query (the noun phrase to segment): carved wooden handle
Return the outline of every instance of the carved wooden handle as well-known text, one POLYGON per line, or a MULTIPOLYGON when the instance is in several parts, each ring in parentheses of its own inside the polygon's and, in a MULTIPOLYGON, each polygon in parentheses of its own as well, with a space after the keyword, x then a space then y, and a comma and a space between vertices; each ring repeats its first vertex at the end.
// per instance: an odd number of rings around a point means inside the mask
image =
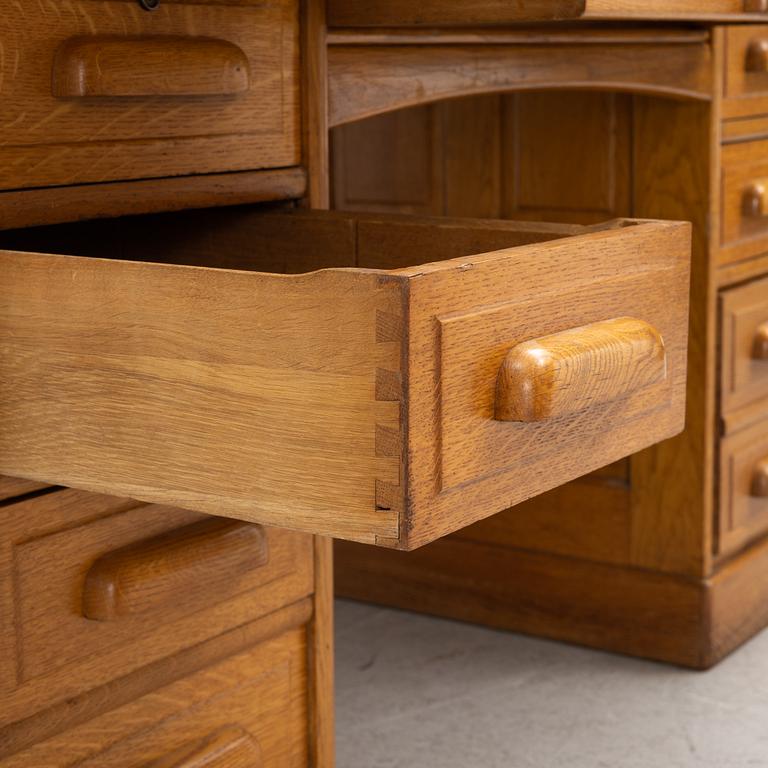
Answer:
POLYGON ((759 498, 768 498, 768 456, 757 463, 753 472, 751 487, 750 493, 752 497, 759 498))
POLYGON ((54 58, 52 85, 53 95, 57 97, 208 96, 234 95, 247 91, 250 86, 250 70, 248 60, 243 50, 233 43, 212 38, 157 36, 142 37, 94 36, 70 38, 60 46, 54 58))
POLYGON ((768 40, 764 39, 759 39, 751 41, 747 48, 745 59, 745 72, 750 73, 764 73, 768 72, 768 40))
POLYGON ((748 186, 744 191, 742 199, 742 211, 744 216, 751 218, 763 218, 766 214, 766 192, 767 186, 765 181, 755 181, 748 186))
POLYGON ((198 741, 189 743, 161 758, 145 764, 144 768, 262 768, 263 764, 261 751, 258 744, 252 735, 239 726, 226 726, 198 741))
POLYGON ((103 621, 113 620, 171 606, 183 600, 190 592, 214 595, 225 593, 240 576, 266 564, 268 560, 268 543, 264 529, 259 525, 217 518, 213 518, 143 540, 103 555, 91 565, 84 582, 82 608, 85 618, 103 621))
POLYGON ((756 330, 753 342, 752 357, 756 360, 768 361, 768 321, 765 321, 758 326, 756 330))
POLYGON ((497 378, 495 419, 505 421, 537 422, 570 414, 613 400, 666 378, 666 355, 662 337, 654 327, 641 320, 623 317, 576 328, 516 345, 506 355, 497 378))

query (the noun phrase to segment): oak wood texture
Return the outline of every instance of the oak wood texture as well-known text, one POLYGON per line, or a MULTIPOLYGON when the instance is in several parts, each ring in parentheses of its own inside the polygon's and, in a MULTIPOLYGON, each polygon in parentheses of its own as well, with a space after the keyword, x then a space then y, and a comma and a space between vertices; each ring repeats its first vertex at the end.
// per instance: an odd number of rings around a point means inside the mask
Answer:
POLYGON ((585 10, 586 0, 468 0, 459 3, 431 0, 418 4, 404 0, 328 0, 328 23, 332 26, 383 26, 426 25, 435 26, 517 22, 524 21, 549 21, 579 18, 585 10))
POLYGON ((213 38, 151 35, 143 37, 100 36, 76 37, 64 41, 57 50, 53 61, 52 92, 56 98, 95 98, 157 96, 231 96, 247 92, 250 87, 250 66, 247 56, 240 47, 230 42, 213 38))
POLYGON ((62 5, 55 13, 43 13, 31 6, 7 8, 0 27, 5 55, 1 67, 5 121, 0 133, 0 190, 291 166, 300 162, 298 15, 298 0, 271 0, 265 3, 162 3, 154 13, 144 12, 138 4, 111 0, 80 0, 62 5), (231 58, 232 46, 241 49, 250 69, 250 88, 244 92, 244 64, 231 58), (214 38, 216 42, 201 42, 200 37, 214 38))
POLYGON ((85 618, 100 621, 110 621, 174 607, 181 595, 203 589, 212 597, 218 592, 226 596, 233 582, 238 582, 251 571, 265 566, 270 558, 266 531, 259 525, 213 518, 140 541, 102 555, 89 568, 83 583, 82 610, 85 618))
POLYGON ((397 605, 403 608, 657 660, 702 670, 714 666, 768 623, 768 542, 765 538, 700 581, 673 574, 503 546, 493 542, 449 537, 412 553, 390 552, 348 542, 336 542, 336 584, 339 595, 397 605))
POLYGON ((307 189, 307 174, 301 167, 283 169, 256 171, 245 171, 197 176, 121 182, 97 185, 91 184, 5 192, 0 192, 0 228, 6 229, 119 216, 144 214, 297 199, 302 198, 307 189))
POLYGON ((584 88, 658 93, 670 96, 706 99, 711 95, 712 72, 710 47, 700 43, 685 45, 581 45, 577 44, 496 46, 470 45, 419 45, 415 36, 409 45, 332 45, 329 50, 329 125, 335 126, 396 109, 442 99, 483 93, 555 88, 584 88))
POLYGON ((737 551, 745 544, 768 531, 768 423, 762 421, 752 426, 722 439, 720 452, 721 472, 718 543, 717 554, 729 554, 737 551))
MULTIPOLYGON (((166 663, 181 652, 306 597, 313 592, 313 558, 311 537, 274 529, 266 530, 270 561, 264 566, 222 574, 186 588, 180 578, 172 602, 152 596, 146 609, 111 621, 92 621, 83 616, 83 587, 95 562, 119 549, 182 529, 194 524, 205 526, 212 524, 197 514, 172 508, 143 505, 135 501, 66 490, 40 496, 2 507, 3 534, 0 564, 2 587, 0 614, 3 626, 0 671, 0 726, 10 725, 109 682, 134 673, 152 662, 166 663)), ((205 560, 188 566, 205 576, 205 560)), ((160 588, 167 589, 172 578, 166 574, 160 588)))
MULTIPOLYGON (((147 231, 128 222, 107 236, 123 245, 122 258, 144 258, 145 263, 4 251, 3 324, 12 343, 3 364, 3 409, 0 466, 4 472, 274 525, 406 548, 417 546, 675 433, 683 426, 689 229, 685 224, 630 222, 595 231, 569 226, 308 214, 211 213, 182 218, 183 228, 173 231, 174 219, 155 220, 147 231), (493 420, 493 389, 503 357, 516 341, 604 319, 606 315, 643 317, 665 335, 670 377, 613 403, 542 425, 510 425, 493 420), (333 264, 355 266, 287 277, 245 269, 285 269, 295 271, 333 264), (216 270, 145 262, 152 259, 231 267, 216 270), (334 244, 323 262, 317 232, 334 244), (242 239, 229 257, 222 238, 242 239), (40 401, 40 382, 57 395, 40 401)), ((7 246, 53 247, 68 253, 81 233, 86 253, 98 253, 109 222, 97 228, 9 234, 7 246)))
POLYGON ((572 414, 622 397, 666 378, 666 356, 663 340, 657 330, 645 321, 624 317, 595 323, 515 345, 507 354, 499 372, 496 388, 495 418, 504 421, 538 422, 572 414))
POLYGON ((0 501, 2 501, 27 494, 32 493, 45 489, 47 485, 19 478, 0 476, 0 501))
MULTIPOLYGON (((376 553, 370 567, 383 586, 377 592, 347 564, 344 545, 337 545, 336 573, 340 579, 358 582, 357 597, 417 610, 423 594, 443 590, 434 612, 453 616, 449 603, 472 603, 475 615, 466 618, 483 622, 494 613, 503 614, 510 629, 527 623, 533 604, 540 613, 535 633, 574 638, 575 632, 562 629, 569 622, 607 622, 610 641, 601 642, 599 630, 592 633, 594 645, 669 659, 664 618, 638 635, 634 619, 618 618, 624 607, 578 593, 578 575, 598 563, 611 565, 620 580, 632 580, 638 568, 661 578, 638 582, 638 611, 662 609, 662 603, 676 604, 675 590, 680 581, 700 582, 712 574, 716 457, 717 279, 716 272, 719 166, 716 104, 597 92, 553 92, 547 93, 493 94, 426 105, 343 126, 332 132, 335 204, 359 210, 371 205, 382 211, 409 211, 587 222, 630 214, 693 220, 694 238, 687 422, 685 433, 632 456, 612 472, 588 476, 450 535, 449 541, 471 539, 498 553, 499 569, 483 583, 467 578, 477 589, 471 596, 453 587, 452 574, 458 567, 449 557, 421 561, 422 550, 412 555, 414 580, 401 590, 386 553, 376 553), (506 563, 514 562, 522 549, 536 554, 542 574, 510 582, 506 563), (574 587, 561 590, 548 574, 570 570, 574 587), (509 583, 508 594, 496 599, 492 581, 509 583), (537 589, 537 577, 547 582, 537 589)), ((709 624, 698 608, 690 608, 696 627, 679 646, 696 665, 708 638, 728 628, 709 624)), ((712 66, 720 72, 720 48, 714 48, 712 66)))
POLYGON ((130 673, 108 681, 89 691, 38 711, 31 715, 0 730, 0 755, 6 757, 89 721, 170 683, 291 630, 311 623, 313 614, 313 598, 306 597, 254 621, 248 621, 231 630, 183 650, 171 657, 152 662, 130 673))
POLYGON ((720 234, 722 246, 718 259, 721 264, 733 263, 762 254, 768 246, 768 220, 766 204, 766 183, 768 179, 768 139, 726 144, 722 150, 722 217, 720 234))
POLYGON ((520 0, 513 2, 502 0, 476 0, 461 3, 442 0, 426 0, 418 5, 403 0, 328 0, 329 23, 333 26, 377 26, 392 27, 412 25, 450 26, 455 25, 499 25, 529 21, 558 21, 584 18, 617 19, 690 20, 700 19, 744 21, 749 20, 761 20, 768 7, 764 0, 659 0, 651 1, 645 0, 520 0))
POLYGON ((269 766, 309 766, 307 730, 308 710, 308 663, 306 631, 302 626, 161 687, 13 755, 3 761, 4 768, 35 765, 49 765, 58 768, 75 764, 90 768, 107 768, 139 764, 156 768, 265 768, 269 766))
POLYGON ((768 397, 768 361, 765 354, 766 324, 768 320, 768 279, 764 278, 723 292, 720 299, 722 316, 721 345, 722 364, 720 370, 721 401, 722 413, 727 414, 768 397))
POLYGON ((722 108, 724 117, 743 117, 765 114, 766 100, 768 96, 768 57, 766 57, 766 47, 768 43, 768 25, 760 25, 735 26, 724 31, 725 41, 724 79, 723 90, 724 98, 722 108))

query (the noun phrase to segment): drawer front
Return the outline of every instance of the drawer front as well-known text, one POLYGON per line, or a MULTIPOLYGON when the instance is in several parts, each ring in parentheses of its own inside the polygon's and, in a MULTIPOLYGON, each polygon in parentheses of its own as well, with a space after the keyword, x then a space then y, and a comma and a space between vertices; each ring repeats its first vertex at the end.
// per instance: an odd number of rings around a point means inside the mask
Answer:
MULTIPOLYGON (((312 592, 313 565, 311 537, 224 518, 205 517, 189 511, 64 490, 3 508, 5 554, 13 569, 15 588, 8 611, 15 616, 15 650, 4 688, 15 692, 14 706, 38 706, 41 694, 48 703, 63 695, 70 696, 202 642, 305 597, 312 592)), ((11 707, 3 707, 4 714, 12 716, 11 707)))
POLYGON ((761 254, 768 248, 768 139, 727 145, 722 149, 722 197, 721 242, 723 247, 720 259, 726 263, 761 254))
POLYGON ((751 540, 768 531, 768 420, 723 439, 721 443, 721 464, 718 554, 728 554, 743 546, 751 540))
POLYGON ((305 629, 296 629, 180 680, 164 685, 157 690, 119 708, 106 711, 95 719, 2 760, 4 768, 39 766, 62 767, 76 765, 86 768, 294 768, 305 768, 309 759, 307 639, 305 629))
POLYGON ((419 545, 623 457, 681 430, 684 416, 690 229, 685 223, 642 222, 596 230, 574 226, 323 214, 272 216, 212 213, 195 254, 193 218, 186 218, 177 254, 156 219, 136 253, 145 258, 154 241, 162 259, 228 265, 228 270, 12 252, 0 254, 3 281, 1 325, 10 343, 3 346, 0 410, 0 470, 67 484, 338 537, 407 548, 419 545), (549 349, 545 376, 517 377, 537 343, 549 349), (351 266, 290 276, 236 270, 238 249, 250 268, 298 271, 325 266, 351 266), (515 392, 535 392, 532 403, 515 415, 515 392))
POLYGON ((143 11, 138 2, 119 0, 78 0, 44 9, 26 4, 8 4, 0 22, 0 38, 4 53, 0 67, 5 118, 0 133, 0 188, 21 188, 288 166, 299 163, 297 0, 270 0, 266 2, 162 2, 154 12, 143 11))
POLYGON ((722 327, 721 332, 721 398, 723 414, 728 414, 742 407, 768 396, 768 277, 725 292, 721 296, 722 327))
POLYGON ((765 107, 764 100, 768 99, 768 25, 750 25, 729 27, 725 32, 724 83, 724 96, 723 113, 725 117, 742 117, 764 113, 765 107))

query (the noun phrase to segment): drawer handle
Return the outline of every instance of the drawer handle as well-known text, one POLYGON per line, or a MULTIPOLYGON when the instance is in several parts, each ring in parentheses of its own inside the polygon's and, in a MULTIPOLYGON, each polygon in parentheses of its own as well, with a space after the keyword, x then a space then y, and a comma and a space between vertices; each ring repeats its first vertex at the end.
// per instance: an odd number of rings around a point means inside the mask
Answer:
POLYGON ((145 765, 144 768, 262 768, 263 764, 261 751, 258 744, 252 735, 239 726, 229 725, 220 729, 198 741, 188 743, 166 755, 145 765))
POLYGON ((82 600, 83 615, 89 619, 105 621, 134 616, 151 610, 180 605, 190 598, 197 600, 201 594, 212 598, 231 591, 238 578, 268 563, 268 544, 265 529, 255 524, 217 518, 212 518, 142 540, 103 555, 92 564, 85 577, 82 600))
POLYGON ((743 5, 743 11, 747 13, 764 13, 768 11, 768 0, 744 0, 743 5))
POLYGON ((753 345, 752 355, 753 359, 765 361, 768 360, 768 321, 765 321, 758 326, 756 330, 753 345))
POLYGON ((496 391, 495 418, 502 421, 538 422, 578 412, 595 405, 606 403, 666 379, 666 355, 663 340, 659 332, 648 323, 634 318, 622 317, 576 328, 516 345, 507 353, 498 375, 496 391))
POLYGON ((768 456, 757 463, 753 472, 750 494, 755 498, 768 498, 768 456))
POLYGON ((768 40, 762 39, 753 41, 747 46, 745 61, 745 72, 758 74, 768 72, 768 40))
POLYGON ((762 181, 757 181, 749 185, 744 191, 742 199, 742 209, 743 215, 749 218, 761 218, 766 216, 766 208, 765 204, 766 198, 766 183, 762 181))
POLYGON ((70 38, 59 47, 54 58, 52 84, 53 96, 60 97, 215 96, 235 95, 248 91, 250 86, 250 69, 248 59, 241 48, 230 42, 213 38, 160 36, 141 37, 94 36, 70 38))

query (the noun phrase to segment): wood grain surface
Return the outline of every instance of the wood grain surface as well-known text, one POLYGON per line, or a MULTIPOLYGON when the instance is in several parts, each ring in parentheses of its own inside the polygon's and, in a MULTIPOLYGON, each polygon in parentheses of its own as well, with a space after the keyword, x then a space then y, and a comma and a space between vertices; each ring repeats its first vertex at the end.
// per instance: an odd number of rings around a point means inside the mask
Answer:
MULTIPOLYGON (((76 0, 58 5, 55 10, 44 14, 36 7, 23 5, 3 14, 0 24, 4 55, 0 64, 5 120, 0 132, 0 189, 13 189, 292 166, 300 162, 298 0, 271 0, 265 3, 162 3, 154 13, 144 12, 138 4, 111 0, 76 0), (173 42, 163 47, 158 39, 209 37, 242 50, 251 72, 248 92, 191 95, 191 64, 173 42), (65 54, 73 39, 97 41, 124 39, 110 45, 152 47, 153 56, 118 56, 120 66, 138 69, 134 78, 126 69, 116 85, 118 63, 105 58, 115 47, 99 48, 100 65, 111 66, 111 76, 103 68, 98 70, 99 85, 82 84, 101 93, 88 98, 54 95, 51 79, 59 80, 65 54), (127 90, 142 95, 114 98, 127 90)), ((209 82, 206 92, 222 88, 209 82)))

